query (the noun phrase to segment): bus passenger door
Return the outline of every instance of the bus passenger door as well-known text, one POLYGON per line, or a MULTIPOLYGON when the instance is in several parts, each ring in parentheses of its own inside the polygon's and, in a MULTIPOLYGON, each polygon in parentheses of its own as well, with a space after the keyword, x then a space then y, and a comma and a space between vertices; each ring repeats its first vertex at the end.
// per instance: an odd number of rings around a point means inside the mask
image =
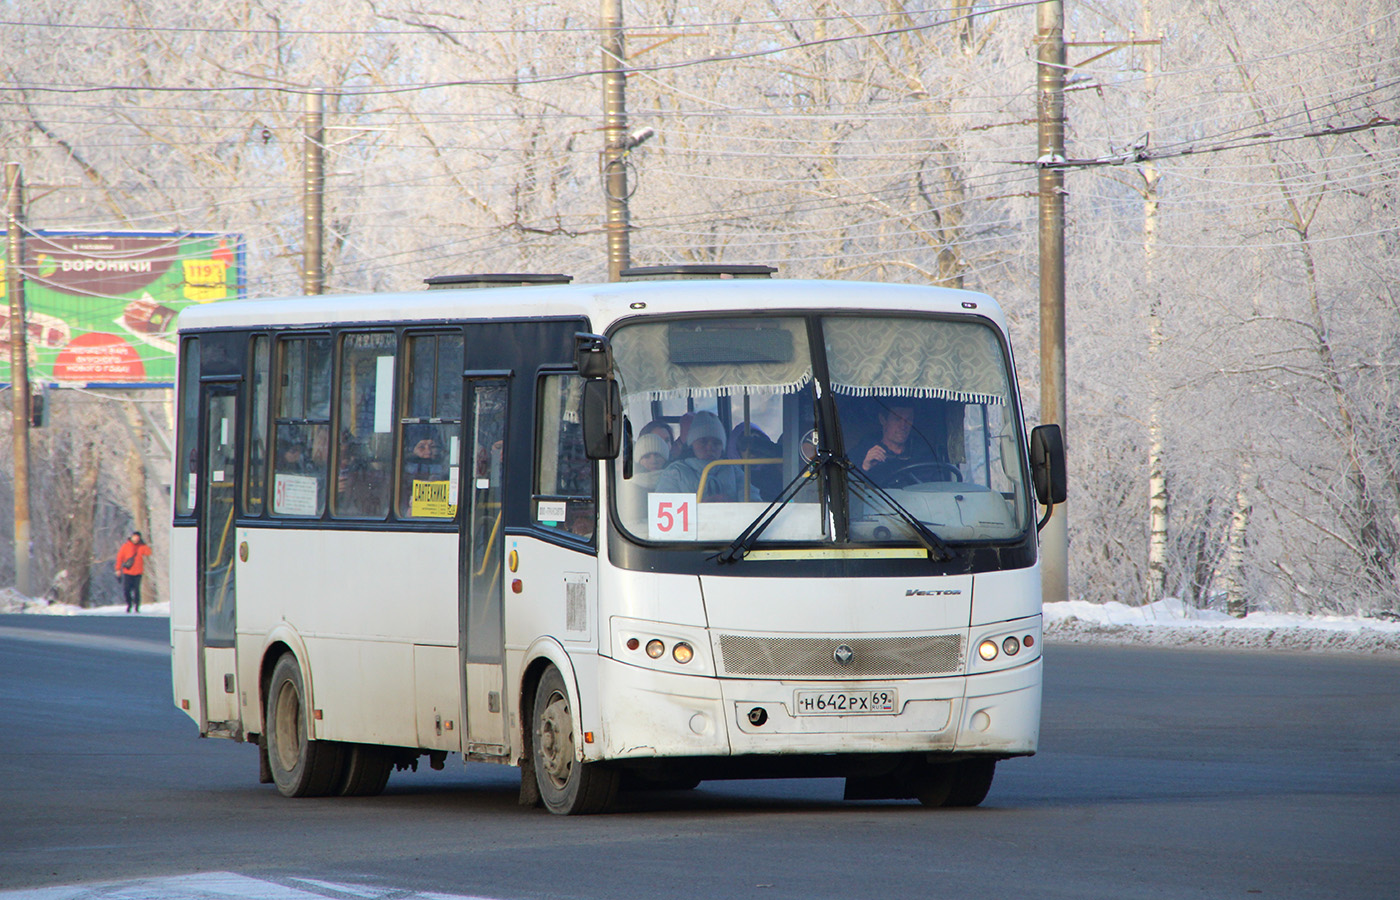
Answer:
POLYGON ((465 733, 463 752, 469 756, 494 758, 508 755, 504 704, 503 555, 504 524, 502 511, 508 388, 503 376, 485 377, 467 375, 463 393, 462 445, 466 453, 461 470, 460 507, 463 511, 460 551, 459 644, 462 660, 465 733))
POLYGON ((201 410, 203 422, 197 503, 200 679, 203 702, 202 733, 241 738, 235 647, 235 519, 237 463, 237 383, 203 383, 201 410))

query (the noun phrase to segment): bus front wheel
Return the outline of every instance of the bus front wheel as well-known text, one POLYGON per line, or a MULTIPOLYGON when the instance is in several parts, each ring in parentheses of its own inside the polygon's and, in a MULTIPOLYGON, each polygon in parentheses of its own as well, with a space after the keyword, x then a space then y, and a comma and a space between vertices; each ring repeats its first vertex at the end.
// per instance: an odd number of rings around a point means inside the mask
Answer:
POLYGON ((996 760, 989 758, 970 758, 965 760, 933 766, 919 781, 915 795, 922 804, 929 807, 966 808, 979 806, 987 795, 995 775, 996 760))
POLYGON ((536 689, 532 717, 532 761, 541 800, 550 812, 562 815, 592 814, 605 811, 612 803, 617 793, 619 778, 617 771, 595 763, 583 763, 577 757, 574 735, 574 713, 567 687, 557 668, 550 666, 543 674, 536 689))
POLYGON ((267 742, 267 754, 273 779, 280 793, 288 797, 322 796, 335 792, 340 786, 344 760, 343 746, 327 741, 314 741, 309 738, 308 708, 302 675, 296 658, 288 652, 277 660, 267 686, 265 731, 267 742))

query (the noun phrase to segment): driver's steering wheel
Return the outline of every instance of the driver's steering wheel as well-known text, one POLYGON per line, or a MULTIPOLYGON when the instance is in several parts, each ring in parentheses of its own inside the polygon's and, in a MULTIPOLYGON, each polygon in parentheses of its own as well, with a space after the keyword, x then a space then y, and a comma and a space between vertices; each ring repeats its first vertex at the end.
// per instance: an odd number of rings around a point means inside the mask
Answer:
POLYGON ((961 471, 955 466, 949 463, 937 461, 919 461, 904 465, 890 475, 887 482, 889 486, 897 488, 912 484, 934 481, 956 481, 961 482, 963 478, 961 471), (940 473, 947 473, 952 477, 936 478, 919 478, 911 474, 921 470, 927 470, 940 473))

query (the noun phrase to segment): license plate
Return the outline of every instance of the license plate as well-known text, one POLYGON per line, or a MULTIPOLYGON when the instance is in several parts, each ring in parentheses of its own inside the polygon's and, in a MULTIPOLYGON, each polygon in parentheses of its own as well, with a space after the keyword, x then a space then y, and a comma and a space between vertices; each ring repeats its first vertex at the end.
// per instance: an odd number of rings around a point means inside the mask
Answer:
POLYGON ((891 688, 879 688, 870 690, 848 691, 796 691, 795 701, 796 715, 847 715, 896 714, 898 710, 897 690, 891 688))

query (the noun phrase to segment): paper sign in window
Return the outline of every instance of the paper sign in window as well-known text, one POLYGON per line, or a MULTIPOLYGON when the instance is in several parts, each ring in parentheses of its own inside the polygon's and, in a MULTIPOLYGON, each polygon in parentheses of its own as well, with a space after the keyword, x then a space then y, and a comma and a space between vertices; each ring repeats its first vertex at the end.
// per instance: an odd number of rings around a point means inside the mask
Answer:
POLYGON ((313 516, 318 515, 318 480, 312 476, 284 474, 276 474, 274 485, 273 512, 277 514, 313 516))
POLYGON ((684 541, 697 541, 697 529, 696 516, 697 506, 695 494, 673 493, 653 493, 648 495, 648 537, 653 540, 684 541))
POLYGON ((377 356, 374 415, 374 433, 389 433, 392 429, 394 361, 394 356, 377 356))
POLYGON ((415 517, 453 518, 456 513, 456 506, 453 500, 455 496, 450 481, 428 481, 414 480, 412 484, 411 503, 411 514, 415 517))

